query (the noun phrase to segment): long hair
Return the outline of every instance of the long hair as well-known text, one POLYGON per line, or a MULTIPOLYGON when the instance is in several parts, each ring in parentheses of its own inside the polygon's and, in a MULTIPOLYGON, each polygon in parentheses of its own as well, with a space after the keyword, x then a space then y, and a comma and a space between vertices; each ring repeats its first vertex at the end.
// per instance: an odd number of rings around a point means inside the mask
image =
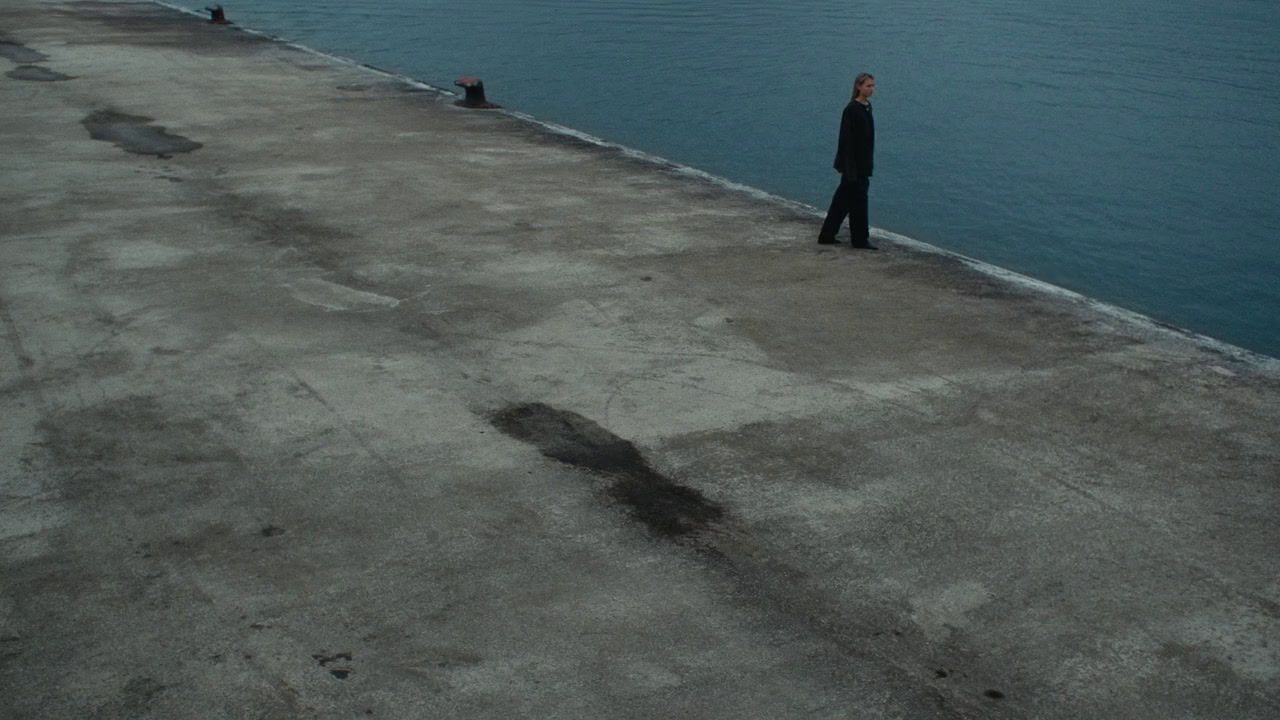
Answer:
POLYGON ((873 75, 869 73, 864 72, 857 75, 854 82, 852 99, 857 99, 860 88, 864 85, 866 81, 875 79, 873 75))

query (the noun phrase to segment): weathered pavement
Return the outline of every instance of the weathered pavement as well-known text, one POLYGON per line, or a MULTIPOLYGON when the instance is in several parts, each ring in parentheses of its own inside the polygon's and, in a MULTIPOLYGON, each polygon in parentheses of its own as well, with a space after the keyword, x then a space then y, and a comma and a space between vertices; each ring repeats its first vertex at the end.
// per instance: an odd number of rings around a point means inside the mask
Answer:
POLYGON ((817 247, 812 215, 558 135, 501 113, 464 111, 402 82, 148 4, 6 1, 0 8, 0 449, 0 716, 7 718, 1277 718, 1280 707, 1280 374, 1275 365, 976 272, 960 261, 890 243, 877 255, 817 247))

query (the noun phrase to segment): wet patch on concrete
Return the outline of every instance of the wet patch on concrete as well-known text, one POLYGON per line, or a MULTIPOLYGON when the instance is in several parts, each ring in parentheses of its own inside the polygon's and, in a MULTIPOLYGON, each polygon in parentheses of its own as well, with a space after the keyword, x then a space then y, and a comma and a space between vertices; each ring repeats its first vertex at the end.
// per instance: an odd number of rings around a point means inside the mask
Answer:
POLYGON ((200 144, 185 137, 168 133, 165 127, 150 124, 154 120, 148 117, 131 115, 109 110, 100 110, 89 115, 81 121, 90 134, 92 139, 110 142, 130 153, 156 156, 160 158, 168 158, 177 153, 189 153, 204 146, 200 144))
POLYGON ((23 65, 44 62, 49 60, 48 56, 40 52, 33 50, 18 42, 6 40, 0 40, 0 56, 19 64, 23 65))
POLYGON ((724 510, 695 489, 674 482, 652 469, 633 444, 611 433, 593 421, 578 414, 539 403, 529 403, 507 407, 492 416, 491 423, 507 435, 535 446, 544 456, 587 471, 609 480, 608 495, 634 519, 656 535, 672 539, 695 534, 721 522, 725 515, 724 510))
POLYGON ((52 82, 70 80, 75 78, 40 66, 27 64, 6 72, 6 76, 17 80, 41 82, 52 82))

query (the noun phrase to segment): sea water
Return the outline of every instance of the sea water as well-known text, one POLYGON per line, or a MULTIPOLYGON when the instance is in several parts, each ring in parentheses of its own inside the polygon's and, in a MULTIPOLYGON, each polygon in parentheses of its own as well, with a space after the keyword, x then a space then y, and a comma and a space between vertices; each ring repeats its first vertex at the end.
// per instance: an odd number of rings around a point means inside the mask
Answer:
MULTIPOLYGON (((839 116, 858 71, 876 74, 877 158, 870 194, 872 224, 1272 356, 1280 355, 1280 3, 1273 0, 979 0, 961 3, 925 0, 258 0, 224 3, 230 18, 240 24, 445 88, 462 74, 483 77, 490 99, 512 109, 824 209, 838 179, 831 168, 839 116)), ((192 10, 209 4, 176 0, 192 10)))

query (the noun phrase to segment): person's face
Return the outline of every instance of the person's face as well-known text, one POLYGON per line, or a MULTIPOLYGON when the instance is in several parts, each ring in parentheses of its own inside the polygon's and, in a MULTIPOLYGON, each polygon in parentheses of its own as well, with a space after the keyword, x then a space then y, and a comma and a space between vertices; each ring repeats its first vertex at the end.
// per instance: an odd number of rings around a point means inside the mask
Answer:
POLYGON ((867 99, 871 97, 875 90, 875 82, 874 78, 871 78, 864 81, 864 82, 860 87, 860 94, 862 98, 867 99))

